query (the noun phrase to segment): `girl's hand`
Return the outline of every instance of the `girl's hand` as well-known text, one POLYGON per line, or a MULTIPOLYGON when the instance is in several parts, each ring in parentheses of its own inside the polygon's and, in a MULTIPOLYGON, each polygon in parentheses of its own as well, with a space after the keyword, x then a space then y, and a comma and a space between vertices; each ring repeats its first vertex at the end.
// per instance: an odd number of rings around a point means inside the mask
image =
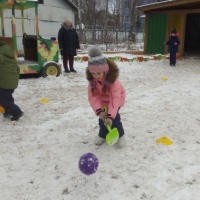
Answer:
POLYGON ((174 45, 178 45, 178 43, 176 42, 174 42, 174 45))
POLYGON ((106 116, 105 112, 102 112, 98 115, 101 120, 105 121, 106 117, 106 116))
POLYGON ((104 122, 105 126, 110 125, 111 128, 112 126, 113 120, 109 118, 106 118, 104 122))

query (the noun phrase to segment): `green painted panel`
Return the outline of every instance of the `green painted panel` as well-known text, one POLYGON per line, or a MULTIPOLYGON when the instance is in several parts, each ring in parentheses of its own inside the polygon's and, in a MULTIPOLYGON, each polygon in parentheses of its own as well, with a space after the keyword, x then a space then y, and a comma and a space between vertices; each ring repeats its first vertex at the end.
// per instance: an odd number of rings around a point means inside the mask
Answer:
POLYGON ((31 1, 27 0, 0 0, 0 8, 7 9, 12 9, 12 5, 15 5, 15 10, 19 10, 32 8, 36 6, 35 5, 39 4, 38 3, 37 1, 29 0, 31 1))
POLYGON ((40 73, 42 69, 40 65, 28 65, 24 64, 26 65, 19 65, 20 70, 20 74, 33 74, 40 73))
POLYGON ((166 39, 166 31, 167 25, 166 27, 167 19, 167 15, 165 14, 149 14, 148 17, 147 35, 146 52, 148 54, 163 54, 165 51, 165 47, 164 42, 166 39))
POLYGON ((39 36, 37 41, 38 45, 37 43, 38 49, 38 61, 39 65, 43 66, 44 63, 48 61, 51 61, 58 62, 59 58, 58 43, 57 41, 49 40, 51 39, 46 39, 40 36, 39 36))

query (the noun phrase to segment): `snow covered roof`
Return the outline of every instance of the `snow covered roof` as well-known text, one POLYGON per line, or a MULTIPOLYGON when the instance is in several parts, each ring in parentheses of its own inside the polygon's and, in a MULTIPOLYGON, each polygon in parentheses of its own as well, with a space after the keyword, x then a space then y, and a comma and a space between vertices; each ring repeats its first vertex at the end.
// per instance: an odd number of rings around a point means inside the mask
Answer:
POLYGON ((79 8, 70 0, 65 0, 67 3, 75 9, 77 10, 79 8))
POLYGON ((169 0, 167 1, 159 2, 157 3, 147 4, 140 6, 137 7, 137 8, 145 13, 152 11, 165 10, 177 10, 192 9, 196 9, 200 8, 200 0, 169 0))

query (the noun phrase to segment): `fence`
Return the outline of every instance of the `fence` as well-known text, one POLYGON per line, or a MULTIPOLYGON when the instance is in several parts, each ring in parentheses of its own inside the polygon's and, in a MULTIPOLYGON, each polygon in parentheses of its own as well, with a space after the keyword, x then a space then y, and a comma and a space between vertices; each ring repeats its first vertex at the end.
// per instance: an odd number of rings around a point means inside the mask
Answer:
POLYGON ((119 48, 125 48, 125 50, 132 50, 132 46, 137 43, 143 43, 143 29, 138 30, 138 28, 136 32, 131 32, 128 30, 117 29, 116 27, 111 27, 111 26, 100 28, 102 27, 85 26, 84 29, 77 29, 77 31, 79 35, 80 43, 85 46, 97 44, 99 45, 103 45, 105 50, 116 50, 119 48))

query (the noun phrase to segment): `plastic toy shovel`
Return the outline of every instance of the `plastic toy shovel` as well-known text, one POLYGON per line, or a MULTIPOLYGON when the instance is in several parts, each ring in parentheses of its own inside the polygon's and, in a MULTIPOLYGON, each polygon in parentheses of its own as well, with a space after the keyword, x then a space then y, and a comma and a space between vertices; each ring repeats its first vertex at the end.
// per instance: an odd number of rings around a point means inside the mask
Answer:
POLYGON ((119 138, 119 133, 117 129, 118 128, 115 128, 111 129, 110 125, 108 125, 106 126, 109 132, 108 133, 106 137, 106 141, 109 146, 111 146, 117 142, 119 138))

